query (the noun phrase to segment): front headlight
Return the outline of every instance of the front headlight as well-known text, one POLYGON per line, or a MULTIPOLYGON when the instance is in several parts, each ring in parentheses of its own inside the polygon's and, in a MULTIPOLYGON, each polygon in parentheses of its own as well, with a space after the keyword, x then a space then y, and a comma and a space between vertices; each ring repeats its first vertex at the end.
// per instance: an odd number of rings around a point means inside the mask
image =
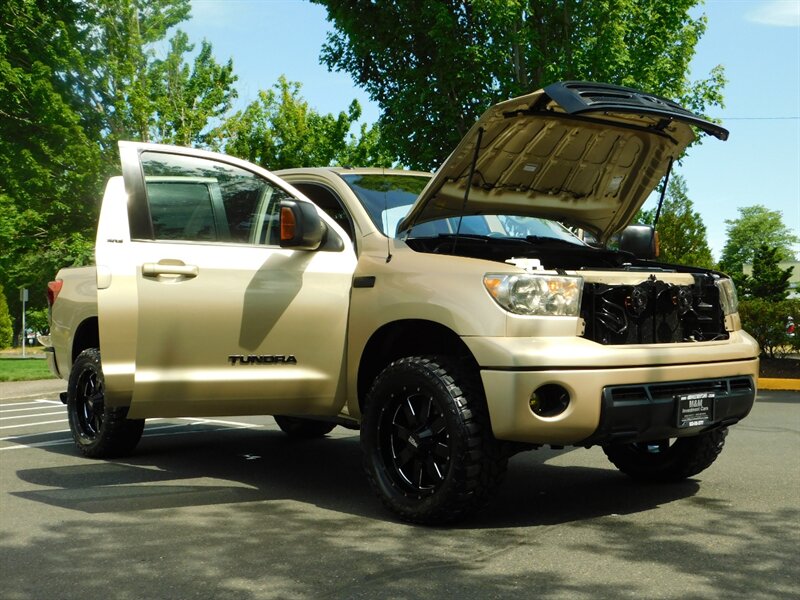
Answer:
POLYGON ((575 276, 558 276, 542 274, 485 274, 483 281, 488 292, 500 306, 512 313, 523 315, 552 316, 578 316, 579 312, 583 283, 583 278, 575 276))
POLYGON ((725 315, 730 315, 738 312, 738 300, 737 295, 733 281, 729 278, 722 278, 715 281, 715 283, 719 291, 720 305, 725 315))

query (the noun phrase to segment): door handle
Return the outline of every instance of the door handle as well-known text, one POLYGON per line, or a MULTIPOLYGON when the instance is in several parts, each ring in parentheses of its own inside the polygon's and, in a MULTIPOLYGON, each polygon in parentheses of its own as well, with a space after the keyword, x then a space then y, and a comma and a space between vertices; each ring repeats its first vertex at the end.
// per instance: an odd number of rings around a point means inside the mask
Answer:
POLYGON ((199 276, 199 268, 195 265, 174 264, 156 263, 144 263, 142 266, 142 275, 146 277, 157 277, 163 275, 169 275, 182 276, 188 278, 193 278, 199 276))

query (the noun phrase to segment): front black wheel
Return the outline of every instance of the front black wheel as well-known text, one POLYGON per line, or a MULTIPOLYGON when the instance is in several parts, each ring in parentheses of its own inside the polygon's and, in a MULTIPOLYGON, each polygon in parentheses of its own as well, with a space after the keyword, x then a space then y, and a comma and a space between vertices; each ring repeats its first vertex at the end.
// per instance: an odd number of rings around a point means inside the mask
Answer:
POLYGON ((324 436, 332 431, 337 424, 324 421, 319 421, 305 418, 275 415, 274 419, 281 430, 291 437, 301 439, 310 439, 324 436))
POLYGON ((144 427, 144 419, 136 420, 127 419, 128 407, 111 408, 105 402, 105 384, 101 365, 99 349, 92 348, 83 351, 74 362, 70 373, 67 404, 68 418, 73 438, 79 450, 88 457, 97 458, 120 456, 131 453, 140 440, 144 427))
POLYGON ((507 462, 492 434, 482 392, 473 374, 448 357, 408 357, 391 363, 376 379, 366 399, 361 427, 361 440, 367 477, 384 504, 402 519, 410 522, 436 524, 451 522, 462 518, 484 506, 502 479, 507 462))
POLYGON ((609 459, 619 470, 636 479, 647 481, 664 482, 678 481, 700 473, 711 465, 722 451, 728 431, 727 428, 719 428, 691 437, 678 438, 673 440, 668 439, 649 442, 609 445, 603 447, 605 453, 609 459))

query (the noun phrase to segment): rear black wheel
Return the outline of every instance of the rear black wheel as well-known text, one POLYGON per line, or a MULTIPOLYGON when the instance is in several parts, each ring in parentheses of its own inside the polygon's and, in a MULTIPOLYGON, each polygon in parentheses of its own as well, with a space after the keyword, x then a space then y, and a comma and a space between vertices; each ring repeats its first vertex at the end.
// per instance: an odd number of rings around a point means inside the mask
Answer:
POLYGON ((507 462, 492 434, 481 389, 470 373, 451 358, 408 357, 394 362, 379 375, 367 396, 361 428, 361 438, 366 473, 371 484, 385 505, 403 520, 419 523, 435 524, 455 521, 483 507, 502 479, 507 462))
POLYGON ((105 384, 101 365, 99 349, 92 348, 83 351, 74 362, 70 373, 67 406, 69 423, 73 438, 78 448, 84 455, 94 458, 121 456, 132 452, 141 437, 144 426, 144 419, 136 420, 127 419, 128 407, 109 407, 105 402, 105 384))
POLYGON ((291 437, 305 439, 321 437, 327 434, 335 428, 337 424, 328 422, 296 417, 275 415, 274 418, 281 430, 291 437))
POLYGON ((609 459, 619 470, 636 479, 647 481, 667 482, 685 479, 701 472, 711 465, 722 451, 728 431, 727 428, 719 428, 696 436, 647 442, 603 446, 604 451, 609 459))

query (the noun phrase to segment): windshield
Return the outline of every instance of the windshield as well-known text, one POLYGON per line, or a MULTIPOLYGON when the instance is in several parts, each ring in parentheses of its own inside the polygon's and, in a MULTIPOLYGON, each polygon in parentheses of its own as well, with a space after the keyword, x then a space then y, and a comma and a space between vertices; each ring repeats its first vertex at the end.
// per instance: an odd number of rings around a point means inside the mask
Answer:
MULTIPOLYGON (((558 222, 529 216, 501 215, 468 215, 463 217, 459 229, 459 217, 453 217, 425 222, 414 226, 409 233, 410 238, 434 237, 459 233, 463 235, 483 236, 504 239, 539 240, 543 238, 584 245, 582 241, 558 222)), ((398 222, 406 215, 429 180, 428 176, 386 173, 370 175, 343 174, 342 178, 353 191, 368 213, 374 225, 385 235, 396 236, 398 222)))
POLYGON ((430 179, 428 176, 389 174, 375 174, 369 175, 343 174, 342 178, 353 191, 368 213, 373 223, 385 235, 395 235, 398 223, 406 214, 430 179))

